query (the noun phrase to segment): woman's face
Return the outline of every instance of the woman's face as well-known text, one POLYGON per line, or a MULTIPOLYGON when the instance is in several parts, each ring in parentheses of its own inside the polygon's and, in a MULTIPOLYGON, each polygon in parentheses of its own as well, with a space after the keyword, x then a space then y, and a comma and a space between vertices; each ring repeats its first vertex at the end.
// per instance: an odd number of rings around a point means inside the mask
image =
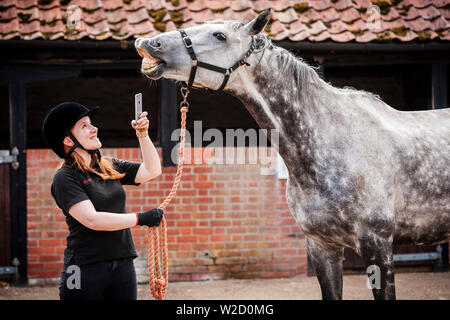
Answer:
POLYGON ((100 141, 97 136, 98 130, 95 126, 92 125, 89 117, 85 116, 78 121, 71 130, 71 131, 74 136, 85 149, 90 150, 95 150, 101 148, 102 145, 100 141))

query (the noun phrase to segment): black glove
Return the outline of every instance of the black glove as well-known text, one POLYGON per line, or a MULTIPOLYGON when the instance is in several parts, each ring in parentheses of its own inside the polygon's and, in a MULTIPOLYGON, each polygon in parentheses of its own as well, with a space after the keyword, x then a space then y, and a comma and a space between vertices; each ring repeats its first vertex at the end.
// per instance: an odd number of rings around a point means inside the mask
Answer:
POLYGON ((137 225, 145 225, 149 227, 159 226, 160 223, 164 213, 162 209, 156 208, 155 208, 142 213, 137 213, 137 218, 138 220, 137 225))

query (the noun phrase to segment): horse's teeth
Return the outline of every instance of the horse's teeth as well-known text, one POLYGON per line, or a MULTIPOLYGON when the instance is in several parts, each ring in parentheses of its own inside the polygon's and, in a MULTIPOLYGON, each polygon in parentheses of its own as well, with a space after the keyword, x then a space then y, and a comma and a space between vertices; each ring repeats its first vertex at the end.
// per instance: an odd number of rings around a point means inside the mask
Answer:
POLYGON ((146 70, 149 69, 153 68, 159 61, 158 59, 152 58, 148 58, 144 57, 142 61, 142 69, 146 70))

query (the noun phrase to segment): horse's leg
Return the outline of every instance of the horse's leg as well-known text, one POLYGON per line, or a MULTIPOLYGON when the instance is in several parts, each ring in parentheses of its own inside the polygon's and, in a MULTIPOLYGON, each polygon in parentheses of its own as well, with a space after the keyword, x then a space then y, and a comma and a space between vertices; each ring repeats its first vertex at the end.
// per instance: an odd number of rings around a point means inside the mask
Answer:
POLYGON ((375 300, 392 300, 396 299, 395 295, 394 272, 394 266, 392 250, 392 242, 376 235, 368 235, 360 239, 359 247, 362 257, 369 271, 369 278, 372 288, 372 290, 375 300))
POLYGON ((337 248, 321 242, 315 241, 308 237, 307 240, 307 251, 320 285, 323 299, 326 300, 342 300, 342 284, 343 280, 342 275, 343 248, 337 248))

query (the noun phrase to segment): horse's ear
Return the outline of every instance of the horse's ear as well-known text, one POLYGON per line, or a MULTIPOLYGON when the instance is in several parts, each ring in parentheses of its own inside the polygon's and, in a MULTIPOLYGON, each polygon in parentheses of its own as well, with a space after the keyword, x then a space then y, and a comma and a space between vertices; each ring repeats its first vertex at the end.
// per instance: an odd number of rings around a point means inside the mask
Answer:
POLYGON ((244 26, 244 30, 250 35, 255 35, 261 32, 269 21, 270 17, 271 10, 272 9, 268 8, 258 15, 256 18, 249 22, 244 26))

